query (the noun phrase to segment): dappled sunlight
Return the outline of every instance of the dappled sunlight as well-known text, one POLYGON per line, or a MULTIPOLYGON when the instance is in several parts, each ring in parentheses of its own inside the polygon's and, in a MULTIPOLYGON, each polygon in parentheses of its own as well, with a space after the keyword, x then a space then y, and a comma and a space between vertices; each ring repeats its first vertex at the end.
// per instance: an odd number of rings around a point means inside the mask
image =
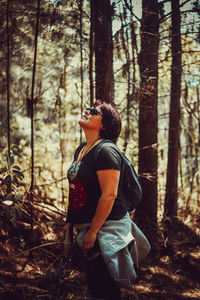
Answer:
MULTIPOLYGON (((84 254, 76 241, 78 230, 74 228, 69 233, 73 245, 67 254, 64 247, 66 223, 69 201, 69 185, 67 174, 77 148, 88 137, 78 123, 86 108, 99 118, 99 131, 91 130, 91 137, 102 137, 102 132, 108 129, 114 132, 114 125, 105 126, 107 115, 103 112, 93 110, 96 98, 115 105, 122 121, 122 128, 117 141, 119 148, 129 159, 138 173, 143 192, 142 199, 138 207, 130 212, 130 216, 146 235, 151 245, 151 251, 136 269, 137 277, 131 290, 122 288, 122 300, 187 300, 200 299, 200 154, 200 122, 199 57, 200 47, 199 24, 200 4, 195 0, 167 1, 117 0, 44 0, 2 0, 0 4, 0 54, 1 60, 0 83, 0 300, 90 300, 85 271, 84 254)), ((96 181, 102 176, 105 182, 97 181, 98 197, 91 193, 91 203, 85 208, 94 212, 100 195, 104 195, 104 186, 111 186, 110 182, 116 182, 115 189, 121 202, 114 202, 114 207, 118 210, 127 191, 132 191, 128 182, 124 193, 126 175, 117 187, 118 181, 96 173, 96 156, 91 161, 96 181)), ((75 202, 80 199, 80 191, 85 189, 89 193, 91 183, 88 179, 88 187, 81 184, 75 196, 75 202)), ((123 164, 118 163, 117 172, 124 172, 123 164)), ((94 144, 81 152, 86 155, 94 144)), ((84 195, 84 204, 88 201, 84 195)), ((74 181, 70 187, 74 189, 74 181)))

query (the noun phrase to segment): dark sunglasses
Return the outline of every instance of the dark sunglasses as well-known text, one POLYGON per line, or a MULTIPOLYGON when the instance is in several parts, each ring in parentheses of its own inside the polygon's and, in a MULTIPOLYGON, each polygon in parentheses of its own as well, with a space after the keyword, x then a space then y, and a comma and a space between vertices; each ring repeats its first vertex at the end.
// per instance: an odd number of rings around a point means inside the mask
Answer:
POLYGON ((104 115, 102 114, 95 108, 86 108, 87 111, 89 111, 90 115, 96 115, 100 114, 102 116, 104 115))

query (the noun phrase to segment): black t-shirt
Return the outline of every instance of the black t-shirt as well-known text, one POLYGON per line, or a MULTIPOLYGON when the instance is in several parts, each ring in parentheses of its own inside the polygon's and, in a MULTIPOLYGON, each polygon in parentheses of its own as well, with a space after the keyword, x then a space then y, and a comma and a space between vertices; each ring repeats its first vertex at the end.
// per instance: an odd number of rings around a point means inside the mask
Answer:
MULTIPOLYGON (((97 175, 97 170, 106 170, 111 169, 120 170, 121 166, 121 157, 114 148, 110 147, 102 147, 96 158, 95 152, 97 145, 90 150, 77 165, 76 161, 78 156, 78 155, 84 144, 81 144, 77 149, 75 153, 74 160, 68 171, 69 189, 69 204, 68 208, 67 221, 76 224, 91 222, 94 216, 99 199, 101 195, 101 191, 97 175)), ((118 195, 115 200, 111 211, 106 220, 116 220, 120 219, 127 213, 127 209, 126 202, 118 195)))

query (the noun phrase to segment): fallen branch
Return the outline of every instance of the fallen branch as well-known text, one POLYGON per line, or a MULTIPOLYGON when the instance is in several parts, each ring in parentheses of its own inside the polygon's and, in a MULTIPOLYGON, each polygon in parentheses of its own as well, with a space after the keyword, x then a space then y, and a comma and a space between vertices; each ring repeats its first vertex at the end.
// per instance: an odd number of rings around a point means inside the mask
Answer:
POLYGON ((34 247, 21 252, 15 255, 17 257, 27 252, 32 251, 36 249, 38 249, 46 246, 58 244, 63 244, 63 242, 49 242, 51 243, 47 243, 37 246, 34 247))

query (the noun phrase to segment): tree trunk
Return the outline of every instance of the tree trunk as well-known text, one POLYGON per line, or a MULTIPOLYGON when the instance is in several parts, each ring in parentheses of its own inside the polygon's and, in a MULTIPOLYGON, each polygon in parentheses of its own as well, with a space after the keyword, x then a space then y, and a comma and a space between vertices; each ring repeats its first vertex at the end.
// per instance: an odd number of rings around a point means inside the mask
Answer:
POLYGON ((112 29, 112 19, 111 19, 113 11, 112 12, 112 7, 109 0, 92 0, 90 5, 94 5, 94 39, 95 62, 96 84, 96 99, 100 99, 108 102, 112 102, 113 98, 113 52, 112 29))
POLYGON ((34 58, 33 65, 32 82, 31 101, 31 177, 30 196, 30 202, 31 222, 31 229, 33 232, 33 215, 32 204, 33 200, 34 184, 34 98, 35 78, 36 69, 37 53, 37 45, 39 30, 39 25, 40 5, 40 0, 38 0, 37 5, 36 25, 35 31, 34 46, 34 58))
POLYGON ((7 36, 7 73, 6 71, 7 75, 7 132, 8 150, 8 158, 10 159, 10 123, 10 36, 9 19, 10 2, 11 1, 7 0, 7 36))
MULTIPOLYGON (((60 170, 61 178, 65 177, 64 176, 64 164, 66 160, 67 142, 67 124, 66 107, 62 106, 62 103, 60 98, 59 95, 57 99, 59 107, 58 109, 59 111, 59 125, 60 141, 61 161, 60 170)), ((67 57, 66 55, 65 60, 64 71, 61 77, 60 84, 60 88, 64 89, 64 99, 66 98, 67 92, 67 57)), ((62 203, 64 206, 65 200, 65 189, 63 179, 61 182, 61 187, 62 203)))
POLYGON ((126 153, 127 145, 128 147, 128 142, 130 134, 130 115, 131 95, 131 82, 130 63, 131 59, 130 58, 129 33, 129 29, 131 28, 128 28, 126 20, 125 7, 122 15, 121 13, 121 24, 127 29, 121 30, 121 39, 122 45, 126 59, 126 61, 124 65, 123 66, 123 77, 127 79, 127 84, 126 103, 126 122, 124 136, 123 153, 126 153))
MULTIPOLYGON (((81 85, 81 91, 80 95, 81 99, 81 116, 83 113, 83 25, 82 21, 83 9, 83 0, 80 0, 79 7, 80 12, 79 16, 80 28, 80 69, 81 85)), ((82 141, 82 130, 80 127, 80 144, 82 141)))
POLYGON ((178 152, 180 140, 180 105, 181 83, 181 71, 182 73, 181 56, 182 51, 181 42, 181 34, 180 32, 181 20, 179 4, 179 0, 175 0, 171 2, 172 4, 172 42, 171 46, 172 56, 171 79, 171 88, 170 111, 169 129, 168 146, 168 154, 167 177, 166 190, 165 203, 164 210, 165 216, 172 218, 177 216, 177 207, 178 189, 177 185, 178 171, 178 152))
POLYGON ((89 65, 89 71, 90 89, 90 106, 92 106, 94 101, 94 92, 93 75, 93 64, 94 46, 94 1, 91 1, 90 12, 90 17, 91 15, 90 22, 90 48, 89 65))
POLYGON ((200 141, 200 102, 199 87, 196 88, 197 96, 197 108, 198 124, 198 133, 197 142, 195 150, 196 155, 195 160, 195 164, 197 172, 197 178, 196 182, 197 186, 197 201, 200 201, 200 182, 199 177, 200 179, 199 172, 199 157, 200 141))
POLYGON ((143 195, 142 200, 138 208, 136 209, 135 216, 136 221, 144 228, 156 228, 157 224, 157 132, 158 128, 157 121, 157 101, 158 93, 157 89, 158 81, 158 58, 159 36, 159 25, 158 4, 156 0, 143 0, 142 5, 141 41, 141 51, 138 58, 139 62, 141 80, 140 84, 139 99, 139 173, 141 176, 141 183, 143 191, 143 195))

